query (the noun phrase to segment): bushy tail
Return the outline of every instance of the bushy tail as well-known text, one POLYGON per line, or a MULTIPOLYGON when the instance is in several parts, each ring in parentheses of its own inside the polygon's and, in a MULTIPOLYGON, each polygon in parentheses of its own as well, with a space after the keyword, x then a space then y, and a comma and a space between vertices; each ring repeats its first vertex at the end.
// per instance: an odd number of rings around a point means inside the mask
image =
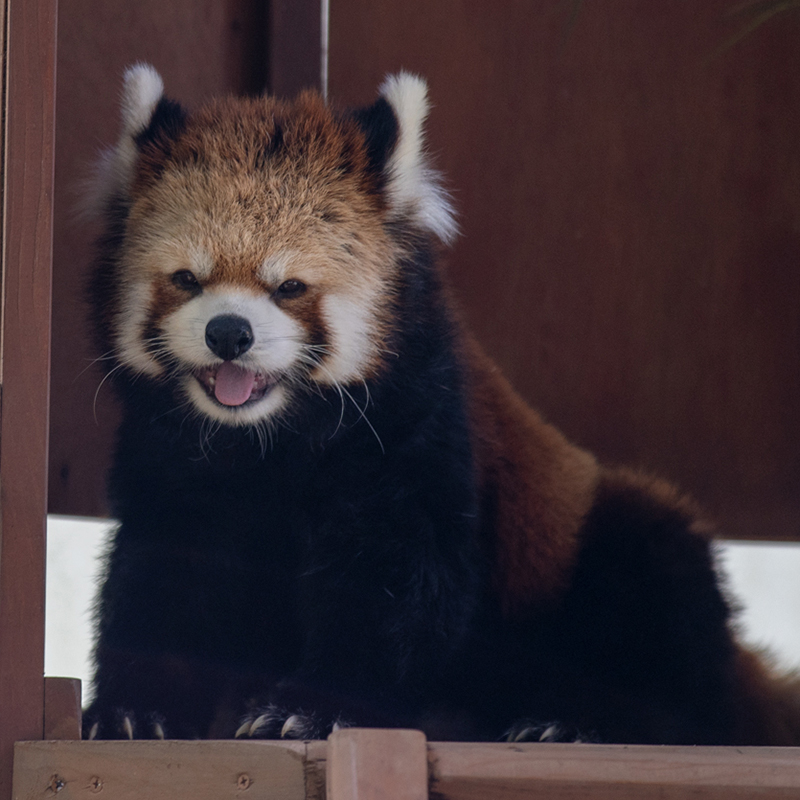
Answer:
POLYGON ((745 745, 800 746, 800 672, 784 673, 772 665, 767 655, 741 648, 737 656, 737 683, 739 688, 738 719, 736 743, 745 745))

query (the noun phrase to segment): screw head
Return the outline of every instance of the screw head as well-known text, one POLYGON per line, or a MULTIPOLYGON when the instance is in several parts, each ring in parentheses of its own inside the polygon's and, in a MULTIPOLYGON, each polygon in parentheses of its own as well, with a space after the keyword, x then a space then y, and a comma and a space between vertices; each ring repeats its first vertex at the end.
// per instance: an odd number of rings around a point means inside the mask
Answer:
POLYGON ((247 790, 251 786, 252 782, 250 778, 246 773, 243 773, 238 776, 237 781, 237 787, 239 791, 247 790))

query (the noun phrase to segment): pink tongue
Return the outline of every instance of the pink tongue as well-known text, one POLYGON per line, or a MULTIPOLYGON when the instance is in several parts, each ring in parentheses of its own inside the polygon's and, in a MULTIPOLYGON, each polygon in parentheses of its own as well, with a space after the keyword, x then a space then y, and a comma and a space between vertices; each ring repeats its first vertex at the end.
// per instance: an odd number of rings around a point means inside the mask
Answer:
POLYGON ((239 406, 246 402, 250 397, 255 381, 255 372, 243 368, 227 361, 221 364, 216 375, 216 382, 214 388, 215 397, 220 403, 230 406, 239 406))

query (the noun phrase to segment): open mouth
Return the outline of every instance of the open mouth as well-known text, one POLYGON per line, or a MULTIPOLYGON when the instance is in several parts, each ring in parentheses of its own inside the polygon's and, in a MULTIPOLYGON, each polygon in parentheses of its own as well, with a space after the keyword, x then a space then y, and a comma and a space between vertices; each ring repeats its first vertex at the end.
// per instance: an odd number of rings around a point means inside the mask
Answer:
POLYGON ((277 380, 263 373, 252 370, 229 361, 225 361, 215 366, 200 368, 192 373, 196 380, 201 384, 208 396, 224 406, 235 407, 241 406, 259 401, 277 385, 277 380))

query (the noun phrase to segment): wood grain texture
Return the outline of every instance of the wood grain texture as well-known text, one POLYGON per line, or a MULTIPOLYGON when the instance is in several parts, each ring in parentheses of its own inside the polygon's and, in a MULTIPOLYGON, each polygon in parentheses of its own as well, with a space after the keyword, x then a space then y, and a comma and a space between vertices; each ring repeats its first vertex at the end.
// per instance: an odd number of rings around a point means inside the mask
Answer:
POLYGON ((272 93, 282 97, 291 97, 301 90, 310 88, 319 89, 321 73, 321 0, 274 0, 270 4, 270 32, 268 45, 269 63, 269 86, 272 93))
POLYGON ((18 744, 15 753, 14 800, 48 800, 54 796, 53 787, 58 787, 58 800, 86 800, 97 795, 115 800, 293 800, 322 800, 321 796, 306 792, 306 771, 313 768, 313 759, 305 743, 284 743, 217 741, 109 742, 42 742, 18 744))
POLYGON ((422 732, 414 730, 384 730, 351 728, 335 732, 328 738, 327 771, 327 800, 428 800, 428 773, 426 739, 422 732))
POLYGON ((452 800, 637 800, 730 800, 757 798, 797 798, 800 792, 800 751, 796 748, 763 748, 675 747, 552 744, 496 745, 459 743, 430 744, 431 777, 431 797, 452 800))
POLYGON ((11 770, 13 741, 43 736, 44 601, 51 275, 56 0, 8 0, 7 65, 2 257, 4 288, 2 355, 3 364, 2 425, 0 432, 0 505, 2 520, 0 531, 0 800, 11 798, 11 770))
MULTIPOLYGON (((424 736, 418 732, 355 730, 338 741, 301 743, 208 741, 184 742, 26 742, 16 745, 14 800, 49 800, 56 792, 61 800, 87 799, 97 794, 117 800, 224 800, 324 800, 326 758, 331 759, 328 800, 386 800, 424 797, 426 760, 424 736)), ((433 743, 426 745, 431 798, 454 800, 621 800, 677 800, 690 797, 700 800, 733 800, 756 797, 771 800, 800 797, 800 751, 796 748, 731 748, 529 744, 433 743)))
POLYGON ((332 5, 330 25, 330 96, 348 104, 371 99, 386 73, 405 68, 428 77, 433 108, 430 118, 430 146, 452 189, 463 233, 448 257, 450 272, 472 328, 524 396, 577 442, 609 461, 646 467, 692 492, 731 536, 796 539, 800 534, 800 253, 800 81, 800 13, 784 13, 711 61, 710 56, 743 22, 726 14, 736 0, 579 3, 550 0, 534 5, 516 0, 496 6, 471 0, 390 3, 342 0, 332 5))

